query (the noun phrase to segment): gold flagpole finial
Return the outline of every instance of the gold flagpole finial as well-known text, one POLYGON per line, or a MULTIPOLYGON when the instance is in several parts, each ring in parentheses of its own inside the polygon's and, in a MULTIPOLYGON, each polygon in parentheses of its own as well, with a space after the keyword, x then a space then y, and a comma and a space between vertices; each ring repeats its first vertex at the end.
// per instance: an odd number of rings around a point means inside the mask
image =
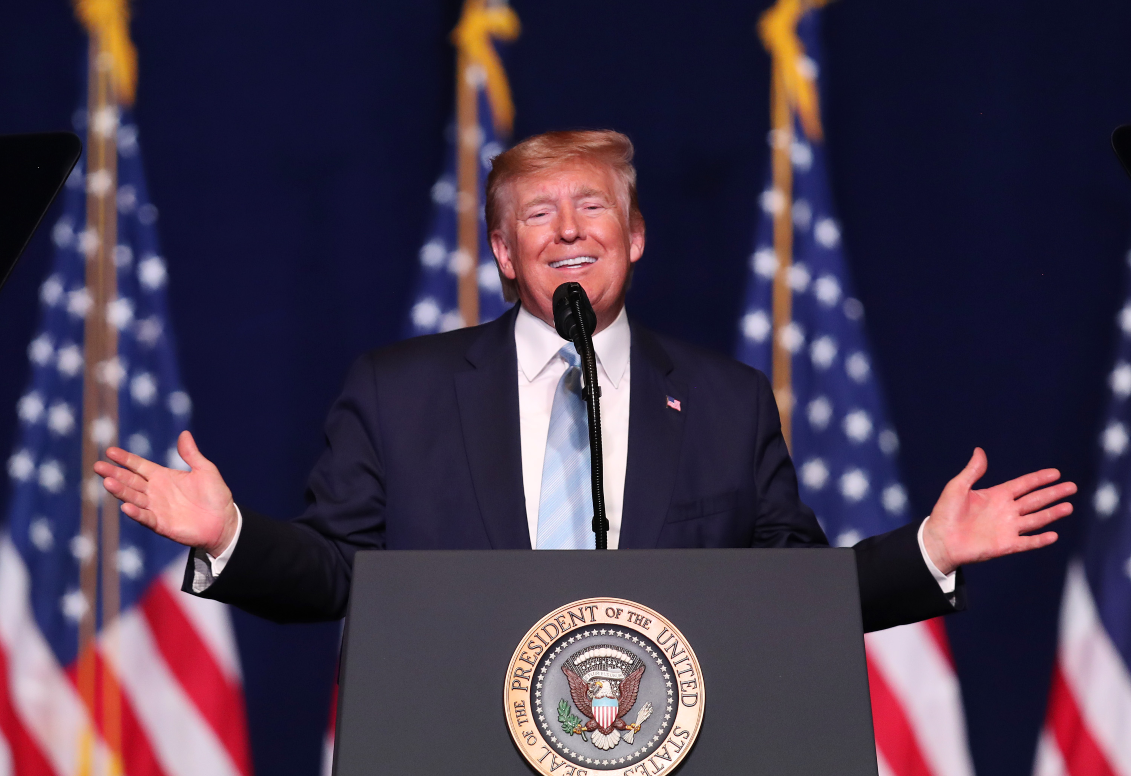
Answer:
POLYGON ((813 140, 820 140, 823 135, 820 118, 819 101, 816 85, 816 74, 797 34, 797 25, 802 16, 810 10, 822 7, 830 0, 779 0, 776 4, 762 14, 758 26, 758 32, 771 57, 776 85, 782 90, 781 96, 787 103, 791 111, 797 114, 806 135, 813 140))
POLYGON ((127 105, 132 104, 135 96, 137 76, 137 54, 129 34, 129 24, 130 14, 128 0, 74 0, 76 14, 93 41, 97 43, 101 55, 109 59, 117 102, 127 105))
POLYGON ((517 14, 506 4, 492 4, 484 0, 466 0, 460 21, 452 34, 453 42, 468 64, 481 69, 497 132, 509 135, 512 129, 515 111, 508 81, 500 58, 492 43, 494 39, 510 41, 518 37, 521 27, 517 14))

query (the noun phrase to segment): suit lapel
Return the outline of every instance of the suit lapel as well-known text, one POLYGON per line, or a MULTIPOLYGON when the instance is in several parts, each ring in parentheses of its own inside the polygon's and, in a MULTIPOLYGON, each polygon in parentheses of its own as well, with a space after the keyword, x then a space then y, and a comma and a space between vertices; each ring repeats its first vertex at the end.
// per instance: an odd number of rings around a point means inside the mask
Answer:
POLYGON ((522 476, 521 449, 518 403, 517 359, 514 336, 517 307, 496 321, 481 328, 482 334, 467 351, 466 358, 473 368, 455 374, 455 384, 465 447, 476 497, 491 545, 495 549, 530 549, 522 476))
POLYGON ((655 548, 667 513, 676 477, 685 423, 684 412, 674 410, 666 404, 669 396, 685 403, 688 399, 686 386, 670 377, 675 366, 658 340, 644 328, 633 324, 630 361, 631 377, 628 456, 619 547, 626 548, 655 548))

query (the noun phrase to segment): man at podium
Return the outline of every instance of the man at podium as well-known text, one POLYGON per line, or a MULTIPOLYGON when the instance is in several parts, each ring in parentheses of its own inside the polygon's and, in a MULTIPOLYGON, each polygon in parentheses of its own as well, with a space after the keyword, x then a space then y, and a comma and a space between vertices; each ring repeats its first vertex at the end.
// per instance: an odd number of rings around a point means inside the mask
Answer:
MULTIPOLYGON (((236 504, 218 469, 203 456, 186 430, 177 446, 191 472, 171 470, 115 447, 94 468, 128 516, 191 548, 183 589, 279 621, 331 620, 345 615, 354 553, 371 549, 583 549, 593 547, 589 447, 577 352, 554 329, 551 302, 555 289, 567 280, 581 283, 597 315, 594 340, 600 385, 609 548, 820 547, 829 545, 812 511, 800 501, 794 468, 781 432, 775 399, 765 375, 740 363, 649 331, 626 316, 624 301, 633 270, 645 250, 645 224, 637 202, 632 144, 627 137, 608 130, 534 135, 496 158, 487 185, 486 214, 491 243, 512 309, 491 324, 408 340, 364 355, 355 363, 325 424, 326 449, 309 477, 306 513, 291 522, 277 522, 236 504)), ((1073 510, 1063 499, 1077 490, 1050 468, 981 491, 972 488, 986 470, 986 455, 978 448, 965 468, 944 488, 929 518, 855 544, 864 627, 869 631, 949 613, 965 606, 960 566, 1052 544, 1053 532, 1030 535, 1073 510)))

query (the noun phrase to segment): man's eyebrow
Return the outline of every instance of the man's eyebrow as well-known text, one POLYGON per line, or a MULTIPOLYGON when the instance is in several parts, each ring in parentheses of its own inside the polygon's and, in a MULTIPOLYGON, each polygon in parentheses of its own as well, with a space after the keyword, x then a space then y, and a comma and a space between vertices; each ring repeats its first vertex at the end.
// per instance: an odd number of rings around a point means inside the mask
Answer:
POLYGON ((543 194, 533 198, 523 203, 519 208, 524 210, 531 207, 542 205, 551 204, 554 202, 555 198, 548 194, 543 194))
POLYGON ((607 194, 603 190, 585 186, 578 189, 573 192, 573 197, 577 198, 596 197, 607 199, 607 194))

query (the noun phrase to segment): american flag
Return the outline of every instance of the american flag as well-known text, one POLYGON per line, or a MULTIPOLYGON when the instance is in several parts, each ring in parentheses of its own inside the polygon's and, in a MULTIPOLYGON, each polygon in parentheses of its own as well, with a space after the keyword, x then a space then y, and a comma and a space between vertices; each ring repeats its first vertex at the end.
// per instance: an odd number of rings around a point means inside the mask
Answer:
POLYGON ((101 480, 83 464, 83 436, 117 444, 168 465, 187 468, 176 452, 175 439, 188 423, 192 404, 180 381, 166 299, 167 265, 157 241, 157 210, 148 197, 136 126, 130 114, 109 103, 90 116, 85 108, 75 113, 76 132, 90 131, 84 156, 66 184, 63 213, 51 230, 55 251, 53 269, 40 288, 40 325, 28 349, 31 382, 18 404, 18 440, 7 464, 12 496, 0 541, 0 773, 20 776, 112 774, 131 776, 248 776, 251 772, 240 664, 227 608, 179 592, 187 550, 120 515, 115 503, 103 498, 101 480), (117 399, 117 416, 84 417, 84 378, 90 321, 110 322, 117 340, 116 355, 93 365, 89 373, 117 399), (101 315, 87 282, 88 266, 102 255, 117 289, 101 315), (116 226, 117 240, 106 246, 86 212, 96 198, 116 226), (93 506, 98 531, 83 529, 82 513, 93 506), (118 527, 117 551, 106 553, 106 538, 118 527), (97 144, 112 162, 89 162, 97 144), (93 649, 81 649, 83 628, 88 628, 93 649), (108 591, 116 587, 119 604, 108 609, 108 591), (84 584, 83 575, 94 567, 94 585, 84 584))
MULTIPOLYGON (((788 9, 798 4, 780 3, 764 15, 760 29, 774 61, 774 126, 769 139, 774 163, 761 197, 755 249, 750 257, 746 301, 739 327, 738 358, 772 376, 804 501, 814 509, 828 537, 841 547, 925 517, 911 514, 898 467, 899 439, 890 424, 866 337, 863 305, 854 295, 829 186, 817 106, 820 65, 819 10, 811 10, 791 19, 788 9), (792 86, 782 71, 792 67, 792 86)), ((880 773, 898 776, 972 776, 958 682, 942 622, 936 620, 867 635, 866 646, 880 773)))
POLYGON ((1083 549, 1069 564, 1061 607, 1058 653, 1053 672, 1048 710, 1039 742, 1034 772, 1037 776, 1131 776, 1131 510, 1128 505, 1131 488, 1131 302, 1131 288, 1127 300, 1117 319, 1121 330, 1117 359, 1109 378, 1111 395, 1105 425, 1097 444, 1102 454, 1098 484, 1090 503, 1085 507, 1086 533, 1083 549))
POLYGON ((446 132, 445 169, 430 191, 433 207, 431 228, 419 254, 420 274, 404 335, 411 337, 491 321, 511 307, 503 298, 502 288, 488 238, 484 215, 484 188, 493 158, 505 149, 501 138, 510 131, 513 110, 505 78, 493 39, 512 40, 518 33, 518 18, 505 3, 489 3, 484 0, 467 0, 453 39, 457 47, 457 106, 446 132), (469 307, 466 292, 476 290, 478 301, 469 307), (461 299, 461 281, 465 292, 461 299))

